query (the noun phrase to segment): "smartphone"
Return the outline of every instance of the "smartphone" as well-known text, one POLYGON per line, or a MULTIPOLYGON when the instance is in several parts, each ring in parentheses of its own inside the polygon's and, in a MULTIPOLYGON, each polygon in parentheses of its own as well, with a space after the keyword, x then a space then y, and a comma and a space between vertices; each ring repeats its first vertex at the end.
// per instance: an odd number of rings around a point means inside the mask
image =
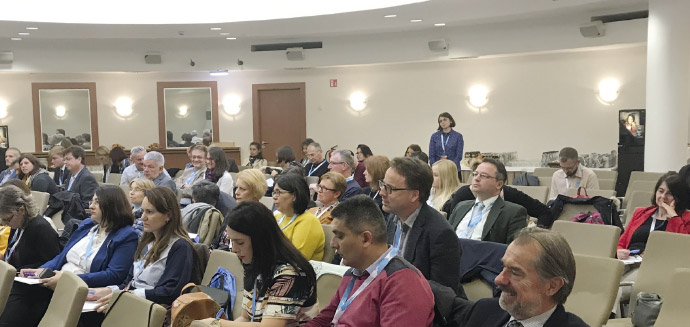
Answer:
POLYGON ((52 269, 48 268, 44 268, 43 271, 37 276, 41 279, 49 278, 54 276, 55 274, 55 273, 52 269))

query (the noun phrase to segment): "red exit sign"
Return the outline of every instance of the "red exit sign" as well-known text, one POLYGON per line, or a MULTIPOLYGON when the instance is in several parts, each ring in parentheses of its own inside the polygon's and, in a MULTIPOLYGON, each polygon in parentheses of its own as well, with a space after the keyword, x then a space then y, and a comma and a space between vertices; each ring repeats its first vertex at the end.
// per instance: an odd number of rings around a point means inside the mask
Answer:
POLYGON ((338 82, 337 79, 330 79, 330 87, 337 87, 338 82))

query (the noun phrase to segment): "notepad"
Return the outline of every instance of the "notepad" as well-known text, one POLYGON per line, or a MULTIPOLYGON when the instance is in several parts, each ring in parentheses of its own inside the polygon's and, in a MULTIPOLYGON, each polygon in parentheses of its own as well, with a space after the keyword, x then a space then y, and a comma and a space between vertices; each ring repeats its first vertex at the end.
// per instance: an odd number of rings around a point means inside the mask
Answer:
POLYGON ((38 284, 42 284, 40 281, 40 279, 37 279, 33 278, 33 279, 22 277, 15 277, 14 279, 15 281, 31 285, 38 284))
POLYGON ((623 260, 620 260, 626 265, 632 265, 636 263, 642 262, 642 257, 640 256, 631 256, 627 259, 623 260))
POLYGON ((98 302, 94 301, 85 301, 84 306, 83 304, 82 312, 93 312, 99 304, 98 302))

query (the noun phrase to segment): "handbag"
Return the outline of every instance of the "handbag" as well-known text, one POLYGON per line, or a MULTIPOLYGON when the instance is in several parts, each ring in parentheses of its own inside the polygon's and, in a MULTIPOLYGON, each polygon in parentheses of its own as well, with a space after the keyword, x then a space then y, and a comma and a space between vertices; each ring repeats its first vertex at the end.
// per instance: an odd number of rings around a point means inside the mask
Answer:
POLYGON ((592 224, 601 224, 601 225, 605 224, 600 213, 598 212, 592 212, 588 211, 587 213, 581 213, 574 216, 571 220, 572 222, 576 222, 592 224))
POLYGON ((657 319, 663 302, 659 294, 655 293, 641 292, 637 294, 635 310, 632 315, 632 322, 635 327, 653 327, 657 319))
POLYGON ((588 196, 586 188, 585 188, 581 186, 579 188, 578 186, 577 194, 574 196, 572 197, 577 198, 590 198, 590 196, 588 196), (584 195, 581 195, 581 191, 584 190, 584 195))

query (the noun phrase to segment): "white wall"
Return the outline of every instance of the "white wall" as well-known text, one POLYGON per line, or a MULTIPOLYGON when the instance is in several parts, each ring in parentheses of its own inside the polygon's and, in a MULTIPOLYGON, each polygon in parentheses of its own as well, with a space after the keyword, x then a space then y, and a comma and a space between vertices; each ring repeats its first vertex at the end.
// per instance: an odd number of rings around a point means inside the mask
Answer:
POLYGON ((25 150, 33 150, 33 119, 31 109, 31 82, 97 82, 100 144, 120 143, 128 147, 158 142, 156 81, 217 80, 220 100, 220 141, 235 141, 242 149, 242 157, 247 158, 247 145, 253 138, 251 96, 252 84, 292 82, 305 82, 307 98, 307 135, 327 147, 337 144, 342 148, 353 148, 359 143, 367 143, 377 155, 400 156, 409 143, 418 143, 427 149, 429 136, 436 128, 436 116, 443 111, 451 112, 458 123, 456 129, 465 135, 465 151, 518 151, 519 159, 538 159, 543 151, 559 149, 564 146, 572 146, 583 152, 607 152, 616 148, 617 136, 617 113, 619 109, 643 108, 645 103, 645 82, 646 48, 641 45, 619 49, 502 57, 458 61, 360 66, 303 70, 235 71, 224 77, 213 77, 200 73, 122 73, 46 74, 0 73, 0 98, 8 102, 9 116, 0 122, 10 125, 10 143, 25 150), (615 77, 622 83, 620 99, 612 106, 602 105, 595 96, 596 85, 605 77, 615 77), (488 107, 480 112, 469 108, 465 99, 467 91, 473 84, 483 84, 491 91, 488 107), (124 121, 115 114, 114 102, 121 96, 132 97, 134 116, 124 121), (234 118, 222 112, 223 97, 232 94, 240 95, 242 112, 234 118), (348 109, 348 98, 353 91, 362 91, 368 95, 368 107, 360 114, 348 109), (338 79, 338 88, 329 88, 329 79, 338 79))

